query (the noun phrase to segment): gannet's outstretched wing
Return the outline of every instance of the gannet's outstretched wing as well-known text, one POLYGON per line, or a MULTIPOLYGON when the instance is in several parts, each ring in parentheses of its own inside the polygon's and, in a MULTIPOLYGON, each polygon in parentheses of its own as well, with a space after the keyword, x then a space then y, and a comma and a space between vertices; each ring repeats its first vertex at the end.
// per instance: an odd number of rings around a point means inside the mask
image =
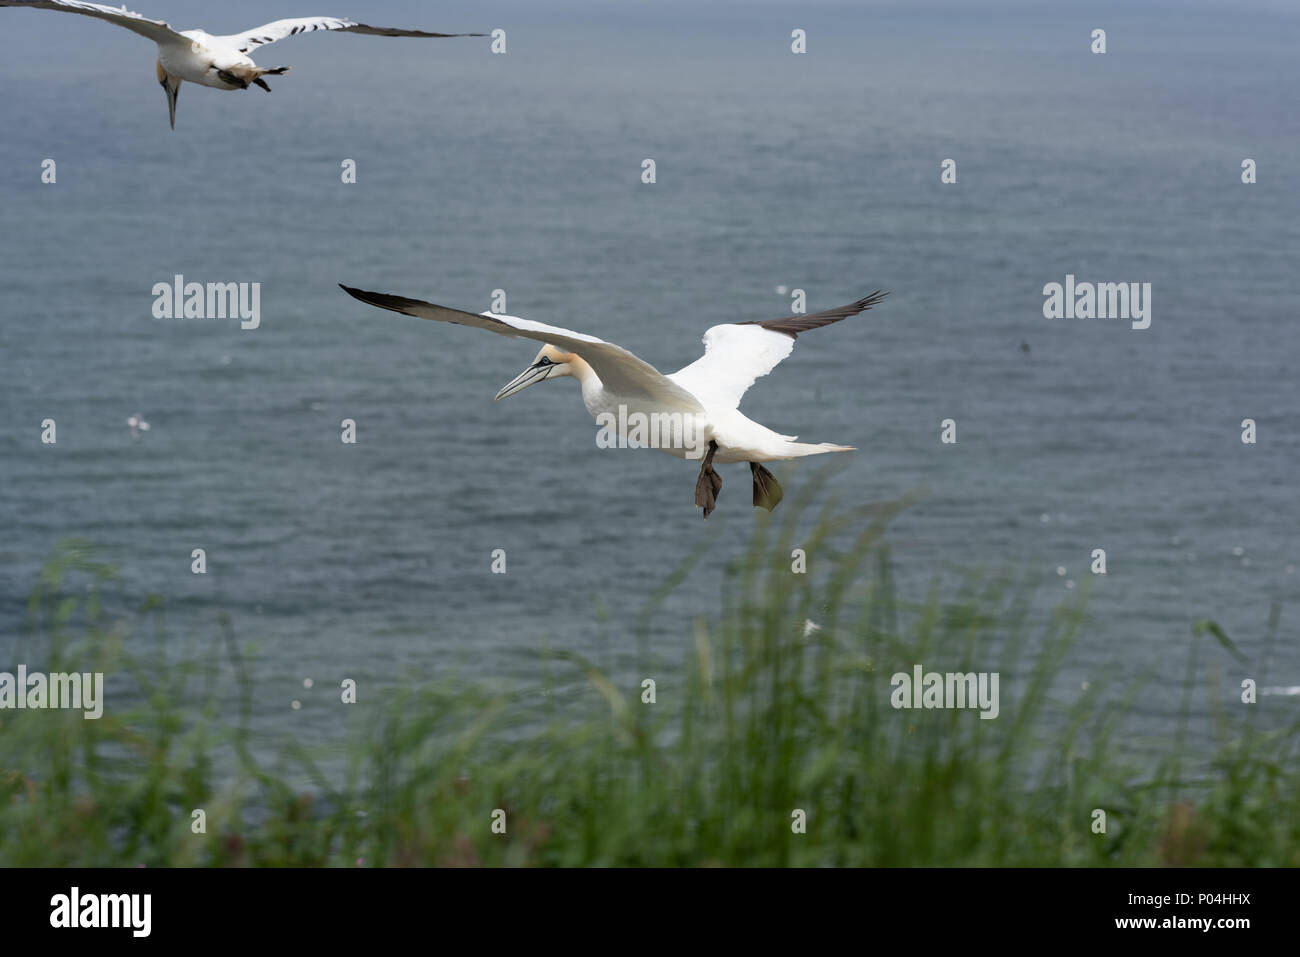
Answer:
POLYGON ((476 314, 390 294, 366 291, 340 284, 341 288, 355 298, 375 306, 415 317, 472 326, 507 336, 529 338, 577 354, 592 367, 605 387, 622 397, 652 399, 668 410, 700 413, 704 409, 693 394, 624 348, 589 335, 522 318, 490 313, 476 314))
POLYGON ((486 36, 480 33, 452 34, 369 26, 346 18, 326 17, 284 18, 238 34, 222 37, 246 54, 255 47, 272 43, 287 37, 318 30, 339 31, 378 36, 440 38, 486 36))
POLYGON ((0 0, 0 6, 54 10, 90 16, 116 24, 159 43, 184 39, 164 21, 150 19, 129 11, 124 7, 118 8, 76 0, 0 0))
POLYGON ((795 315, 779 319, 716 325, 704 333, 705 354, 694 362, 667 377, 708 404, 736 409, 745 391, 759 378, 767 374, 792 352, 798 333, 830 324, 869 309, 886 296, 885 292, 878 291, 850 304, 813 314, 795 315))

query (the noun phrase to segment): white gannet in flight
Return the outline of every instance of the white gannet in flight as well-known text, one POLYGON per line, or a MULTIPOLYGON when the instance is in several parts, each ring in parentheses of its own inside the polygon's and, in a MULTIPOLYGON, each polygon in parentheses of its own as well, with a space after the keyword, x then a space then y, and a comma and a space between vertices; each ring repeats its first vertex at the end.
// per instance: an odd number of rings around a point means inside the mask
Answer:
POLYGON ((694 498, 706 519, 714 508, 722 483, 712 463, 749 463, 753 482, 753 505, 772 510, 784 495, 775 477, 759 463, 854 449, 842 445, 800 443, 752 421, 737 410, 741 397, 757 378, 767 374, 792 351, 798 333, 833 323, 870 309, 888 294, 880 291, 844 306, 813 314, 713 326, 704 333, 705 355, 675 373, 666 376, 622 347, 585 334, 521 318, 487 312, 475 314, 399 296, 361 290, 340 284, 347 293, 368 304, 415 317, 473 326, 507 336, 529 338, 544 344, 530 365, 496 394, 497 401, 543 380, 569 376, 578 378, 585 407, 599 422, 617 423, 621 435, 627 423, 657 416, 660 422, 690 420, 690 431, 680 430, 672 442, 655 446, 680 458, 703 456, 694 498))
POLYGON ((137 413, 126 420, 132 439, 138 439, 141 432, 149 431, 151 427, 149 423, 142 418, 144 417, 137 413))
POLYGON ((167 96, 171 126, 174 130, 177 96, 182 80, 221 90, 243 90, 254 84, 269 92, 270 86, 261 78, 265 75, 282 75, 289 67, 261 68, 247 55, 251 49, 294 35, 319 30, 338 31, 383 36, 437 38, 485 35, 481 34, 448 34, 367 26, 346 18, 320 17, 281 19, 236 35, 214 36, 202 30, 175 31, 164 21, 148 19, 123 7, 118 8, 76 0, 0 0, 0 6, 56 10, 94 17, 119 25, 156 42, 159 47, 155 73, 167 96))

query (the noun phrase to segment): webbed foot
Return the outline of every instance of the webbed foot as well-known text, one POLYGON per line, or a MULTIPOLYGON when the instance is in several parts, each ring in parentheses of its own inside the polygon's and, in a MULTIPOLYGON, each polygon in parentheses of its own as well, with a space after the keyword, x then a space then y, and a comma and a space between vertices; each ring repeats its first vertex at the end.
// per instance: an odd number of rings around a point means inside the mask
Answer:
POLYGON ((753 479, 753 505, 772 511, 783 498, 783 492, 779 484, 771 472, 758 463, 749 462, 753 479))

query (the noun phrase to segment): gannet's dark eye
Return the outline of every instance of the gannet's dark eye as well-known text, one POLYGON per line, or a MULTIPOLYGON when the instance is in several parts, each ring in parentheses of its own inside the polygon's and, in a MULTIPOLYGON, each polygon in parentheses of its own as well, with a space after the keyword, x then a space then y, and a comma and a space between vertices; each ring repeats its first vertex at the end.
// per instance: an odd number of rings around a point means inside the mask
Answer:
POLYGON ((552 361, 547 357, 544 356, 536 363, 540 366, 548 366, 552 364, 552 361))

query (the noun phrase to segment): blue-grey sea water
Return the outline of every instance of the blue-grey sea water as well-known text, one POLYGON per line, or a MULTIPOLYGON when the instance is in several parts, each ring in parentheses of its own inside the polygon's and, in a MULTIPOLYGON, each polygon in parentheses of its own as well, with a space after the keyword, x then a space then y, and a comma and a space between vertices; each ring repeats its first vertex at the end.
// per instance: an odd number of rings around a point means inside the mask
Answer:
MULTIPOLYGON (((533 357, 537 344, 383 313, 344 296, 339 281, 479 311, 505 289, 508 312, 605 337, 669 372, 695 359, 708 325, 789 314, 791 288, 806 290, 809 312, 889 289, 877 310, 800 337, 793 355, 747 394, 742 410, 780 432, 857 447, 830 485, 844 504, 886 501, 923 486, 929 493, 891 526, 900 584, 917 600, 940 569, 1012 569, 1040 576, 1048 604, 1087 584, 1090 610, 1073 668, 1111 662, 1157 675, 1137 707, 1156 737, 1174 726, 1194 620, 1213 617, 1252 659, 1262 655, 1270 606, 1283 606, 1264 685, 1300 686, 1296 274, 1300 120, 1295 107, 1300 10, 1285 4, 842 4, 370 3, 332 10, 297 0, 211 4, 155 0, 141 12, 221 34, 283 16, 330 13, 441 31, 506 29, 506 53, 492 55, 488 39, 421 41, 313 33, 257 51, 262 66, 292 65, 268 95, 182 87, 173 133, 146 39, 89 19, 41 11, 0 12, 0 650, 14 647, 39 570, 62 538, 85 538, 122 566, 112 599, 123 608, 160 593, 175 638, 214 634, 224 613, 239 641, 257 645, 254 718, 264 732, 325 744, 339 735, 338 681, 352 676, 367 696, 409 682, 535 677, 542 644, 587 654, 622 675, 633 660, 638 609, 684 555, 708 542, 711 555, 657 614, 649 638, 662 662, 678 662, 691 640, 691 621, 717 614, 722 563, 742 549, 755 519, 745 467, 726 466, 719 510, 705 523, 692 503, 696 467, 650 450, 600 450, 574 382, 547 383, 496 405, 492 395, 533 357), (261 324, 152 318, 153 286, 180 273, 189 281, 261 282, 261 324), (1152 324, 1043 317, 1044 285, 1077 280, 1151 283, 1152 324), (1092 549, 1106 549, 1108 575, 1090 574, 1092 549), (190 574, 194 547, 207 550, 207 575, 190 574), (57 421, 57 445, 41 444, 42 420, 57 421), (125 420, 139 413, 152 427, 133 439, 125 420), (356 420, 357 443, 340 442, 342 419, 356 420), (807 31, 807 53, 791 53, 793 29, 807 31), (1107 52, 1090 52, 1093 29, 1106 29, 1107 52), (496 548, 507 552, 507 574, 490 573, 496 548), (1258 182, 1242 183, 1242 160, 1255 160, 1258 182), (940 442, 940 422, 951 418, 958 442, 940 442), (956 183, 940 182, 944 159, 956 161, 956 183), (1257 442, 1241 442, 1244 418, 1256 421, 1257 442), (56 161, 56 183, 41 182, 43 160, 56 161)), ((790 497, 821 463, 809 460, 774 467, 790 497)), ((1224 672, 1227 704, 1246 670, 1208 644, 1204 655, 1224 672)), ((1271 697, 1260 706, 1293 713, 1297 698, 1271 697)))

